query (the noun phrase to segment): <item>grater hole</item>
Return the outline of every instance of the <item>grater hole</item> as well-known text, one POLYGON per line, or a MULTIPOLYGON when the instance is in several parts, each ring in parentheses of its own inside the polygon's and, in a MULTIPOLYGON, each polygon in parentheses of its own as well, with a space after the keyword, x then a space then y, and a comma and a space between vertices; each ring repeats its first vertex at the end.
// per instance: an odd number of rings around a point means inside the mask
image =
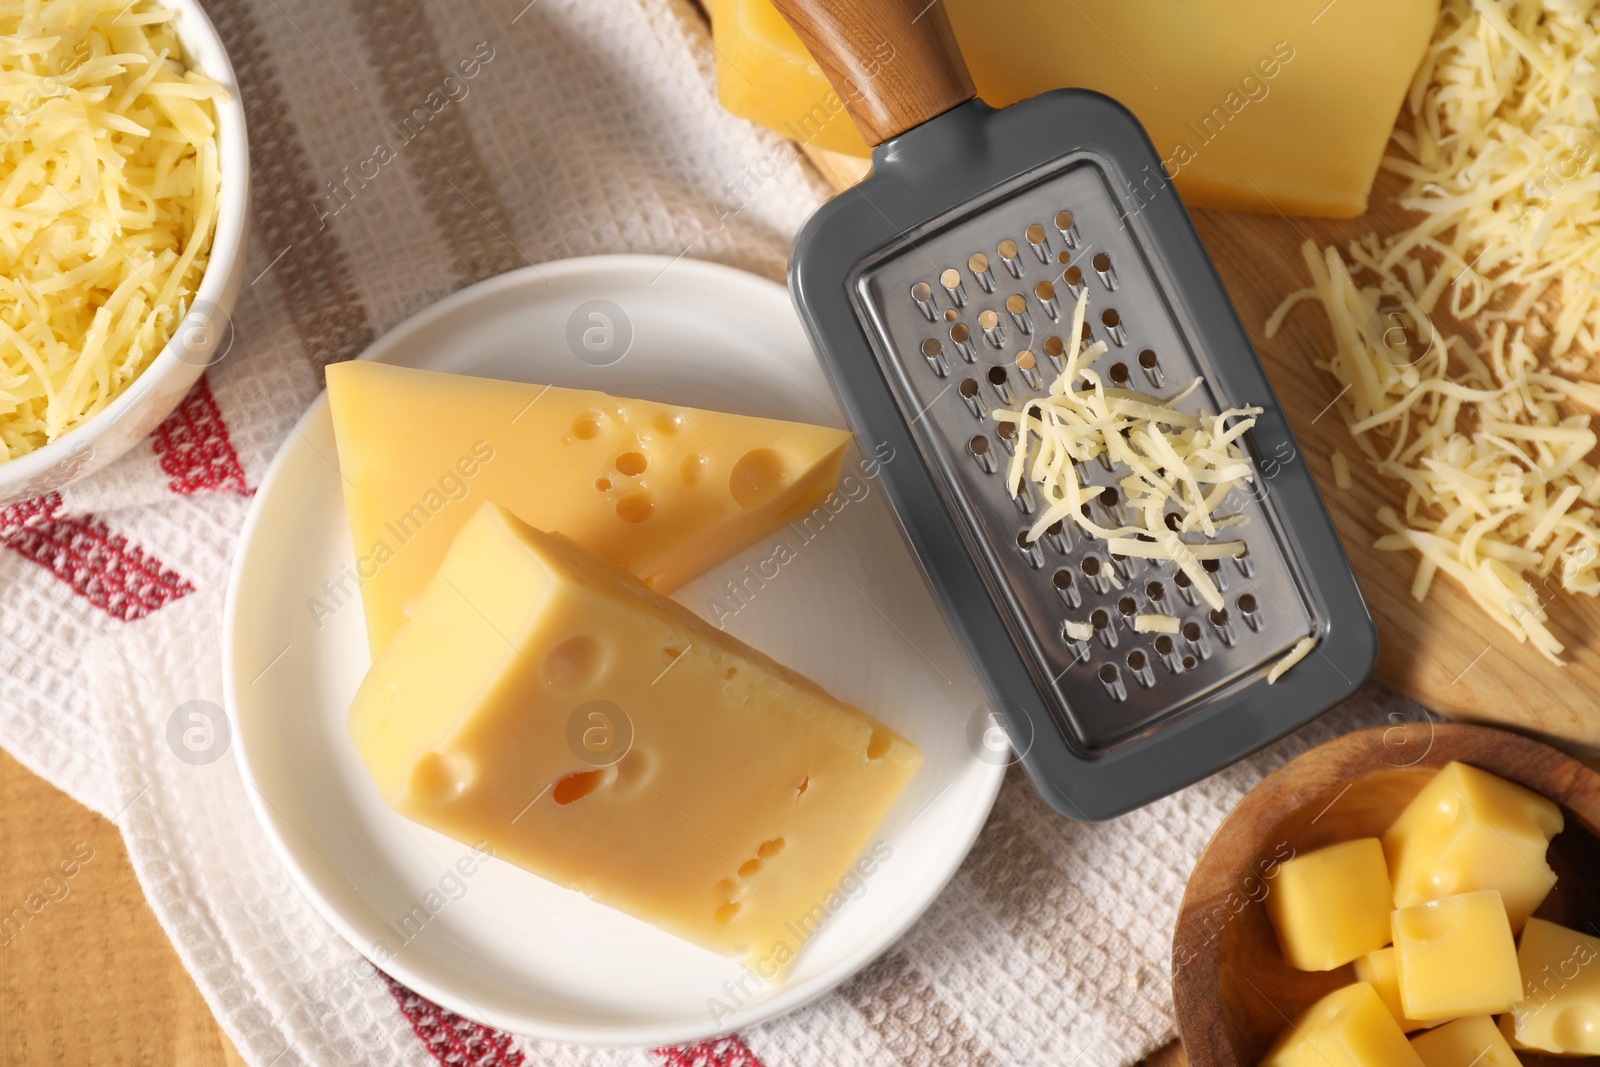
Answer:
POLYGON ((1139 354, 1138 361, 1140 367, 1146 370, 1154 369, 1158 363, 1158 359, 1156 353, 1152 350, 1146 349, 1139 354))
POLYGON ((1175 584, 1181 588, 1187 588, 1191 586, 1192 581, 1186 572, 1179 570, 1174 577, 1175 584))
POLYGON ((1017 254, 1017 245, 1012 239, 1005 239, 1000 242, 997 249, 1002 258, 1006 260, 1011 260, 1016 258, 1017 254))
POLYGON ((1251 594, 1244 594, 1238 599, 1237 603, 1240 611, 1247 615, 1254 614, 1257 610, 1257 601, 1251 594))
POLYGON ((1026 239, 1032 244, 1039 244, 1043 242, 1045 237, 1045 232, 1044 227, 1036 223, 1027 227, 1025 234, 1026 239))
POLYGON ((1175 646, 1170 636, 1166 634, 1157 635, 1155 646, 1158 653, 1164 656, 1169 655, 1173 652, 1175 646))
POLYGON ((1074 266, 1069 266, 1064 272, 1063 277, 1065 282, 1069 287, 1076 288, 1081 287, 1083 283, 1083 274, 1081 268, 1074 266))
POLYGON ((1127 659, 1128 666, 1135 671, 1142 671, 1146 665, 1146 656, 1141 650, 1135 649, 1128 654, 1127 659))
POLYGON ((1036 365, 1036 361, 1031 351, 1023 350, 1016 357, 1016 363, 1019 368, 1025 370, 1032 370, 1036 365))
POLYGON ((1131 597, 1125 596, 1119 599, 1117 607, 1119 612, 1126 617, 1131 617, 1136 614, 1138 606, 1135 600, 1131 597))
POLYGON ((1107 328, 1114 329, 1120 325, 1120 317, 1118 312, 1114 309, 1106 309, 1101 316, 1101 321, 1107 328))
POLYGON ((1023 313, 1026 309, 1026 303, 1023 297, 1014 293, 1006 299, 1006 309, 1012 314, 1017 315, 1023 313))
POLYGON ((1182 633, 1185 638, 1191 641, 1197 641, 1201 634, 1198 624, 1192 621, 1184 623, 1182 627, 1182 633))
POLYGON ((945 311, 944 315, 946 322, 953 322, 958 318, 959 314, 956 309, 950 308, 945 311))
POLYGON ((1007 373, 1005 367, 995 366, 990 368, 987 374, 988 379, 991 384, 997 386, 1004 385, 1007 380, 1007 373))
POLYGON ((1107 253, 1102 252, 1096 254, 1093 258, 1093 264, 1095 271, 1103 273, 1108 272, 1111 268, 1111 258, 1107 253))
POLYGON ((971 378, 967 378, 962 381, 958 387, 959 392, 962 397, 970 400, 978 397, 980 388, 976 380, 971 378))
POLYGON ((982 253, 975 253, 969 257, 968 264, 969 270, 975 275, 982 275, 988 271, 988 260, 986 255, 982 253))
POLYGON ((1129 371, 1126 365, 1122 363, 1116 363, 1110 369, 1110 377, 1113 383, 1118 386, 1125 386, 1128 384, 1130 377, 1129 371))
POLYGON ((1117 667, 1113 664, 1107 663, 1101 667, 1099 674, 1100 680, 1109 684, 1118 681, 1119 673, 1117 667))
POLYGON ((1213 559, 1206 559, 1201 561, 1202 568, 1209 573, 1215 573, 1219 571, 1220 567, 1220 561, 1213 559))
POLYGON ((1196 659, 1192 656, 1184 656, 1182 661, 1183 669, 1186 670, 1192 670, 1196 665, 1196 659))
POLYGON ((1066 265, 1071 262, 1071 256, 1069 252, 1064 250, 1057 254, 1057 264, 1066 265))
POLYGON ((1073 585, 1073 581, 1071 573, 1064 569, 1058 569, 1053 576, 1052 581, 1055 588, 1063 591, 1071 589, 1073 585))
POLYGON ((988 438, 982 435, 976 435, 969 442, 968 448, 971 453, 976 456, 981 457, 987 454, 990 448, 988 438))
POLYGON ((1080 567, 1084 574, 1090 577, 1094 577, 1099 575, 1101 568, 1100 560, 1094 556, 1087 556, 1080 562, 1080 567))
POLYGON ((1055 217, 1055 224, 1058 229, 1064 231, 1070 230, 1073 227, 1075 220, 1072 212, 1068 210, 1062 210, 1057 213, 1055 217))
POLYGON ((1107 487, 1099 494, 1099 501, 1102 506, 1108 508, 1112 508, 1116 507, 1119 501, 1119 497, 1115 488, 1107 487))
POLYGON ((938 340, 930 338, 923 341, 921 347, 921 351, 924 356, 930 359, 937 358, 942 350, 942 346, 938 340))
POLYGON ((1230 619, 1226 609, 1215 609, 1210 612, 1209 618, 1214 625, 1221 626, 1226 625, 1230 619))
POLYGON ((1091 624, 1098 630, 1105 630, 1110 624, 1109 615, 1102 609, 1096 609, 1091 615, 1091 624))
POLYGON ((1053 358, 1062 356, 1064 352, 1064 345, 1060 338, 1052 335, 1044 340, 1043 349, 1046 355, 1053 358))
POLYGON ((1030 549, 1033 543, 1029 538, 1027 529, 1018 533, 1016 539, 1019 548, 1026 550, 1030 549))
POLYGON ((1173 532, 1178 532, 1180 521, 1179 516, 1175 513, 1168 512, 1164 518, 1164 522, 1168 529, 1173 532))
POLYGON ((1152 581, 1147 584, 1146 589, 1146 596, 1154 603, 1160 603, 1164 598, 1164 587, 1160 582, 1152 581))
POLYGON ((931 287, 925 282, 920 281, 913 284, 911 288, 911 292, 913 299, 920 302, 924 302, 930 299, 932 295, 931 287))
POLYGON ((948 289, 956 289, 961 283, 960 273, 955 268, 947 268, 941 273, 940 278, 941 285, 948 289))
POLYGON ((1086 344, 1091 343, 1094 341, 1092 330, 1089 323, 1085 320, 1081 332, 1082 341, 1086 344))

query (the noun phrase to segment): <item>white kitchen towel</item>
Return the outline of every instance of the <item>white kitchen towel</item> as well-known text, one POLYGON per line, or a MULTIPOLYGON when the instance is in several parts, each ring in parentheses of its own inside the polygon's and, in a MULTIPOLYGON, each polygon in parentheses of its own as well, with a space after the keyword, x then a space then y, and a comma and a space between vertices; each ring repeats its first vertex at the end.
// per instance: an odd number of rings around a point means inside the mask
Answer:
POLYGON ((210 7, 239 73, 252 138, 254 236, 231 349, 152 438, 110 469, 57 495, 0 512, 0 742, 28 766, 119 825, 151 905, 237 1049, 254 1065, 522 1064, 754 1067, 1132 1063, 1174 1036, 1166 956, 1186 873, 1216 824, 1245 789, 1288 754, 1352 725, 1421 712, 1379 691, 1233 770, 1114 823, 1087 827, 1058 818, 1013 773, 972 855, 942 897, 901 943, 841 990, 791 1017, 691 1048, 621 1051, 550 1046, 494 1032, 451 1015, 379 975, 302 900, 258 829, 232 758, 199 765, 177 759, 166 735, 174 709, 195 700, 221 703, 219 632, 226 573, 250 495, 294 421, 319 391, 325 364, 352 357, 387 328, 461 286, 528 263, 593 253, 638 252, 705 258, 781 278, 791 236, 828 190, 786 143, 718 109, 711 47, 702 15, 682 0, 221 0, 210 7))

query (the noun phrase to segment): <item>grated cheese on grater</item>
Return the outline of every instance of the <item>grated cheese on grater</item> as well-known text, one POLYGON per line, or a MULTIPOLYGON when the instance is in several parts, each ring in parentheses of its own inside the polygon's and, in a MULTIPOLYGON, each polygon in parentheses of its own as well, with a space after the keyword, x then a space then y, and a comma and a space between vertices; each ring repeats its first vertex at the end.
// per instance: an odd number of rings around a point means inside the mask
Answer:
POLYGON ((73 4, 0 1, 0 246, 0 460, 18 457, 62 436, 111 402, 151 363, 180 323, 206 265, 217 212, 219 173, 213 102, 224 94, 218 85, 186 67, 172 23, 176 12, 145 0, 87 0, 73 4))
POLYGON ((1199 378, 1167 400, 1127 388, 1108 388, 1090 365, 1106 348, 1104 341, 1082 346, 1087 291, 1076 302, 1061 372, 1044 397, 1028 397, 1017 410, 993 410, 994 420, 1016 425, 1016 445, 1007 474, 1008 488, 1016 495, 1025 475, 1042 490, 1046 506, 1026 537, 1035 542, 1052 524, 1069 519, 1093 536, 1106 539, 1111 553, 1173 561, 1190 579, 1196 592, 1214 609, 1223 609, 1223 598, 1200 561, 1239 556, 1243 542, 1210 540, 1243 517, 1215 514, 1231 491, 1253 480, 1253 469, 1236 441, 1253 426, 1261 408, 1231 408, 1218 415, 1185 413, 1177 407, 1202 383, 1199 378), (1131 471, 1119 481, 1120 499, 1139 522, 1108 527, 1092 520, 1083 507, 1102 487, 1087 485, 1077 467, 1104 457, 1131 471), (1207 541, 1185 542, 1182 534, 1202 535, 1207 541))
POLYGON ((1386 166, 1411 180, 1399 203, 1425 216, 1409 230, 1387 237, 1368 235, 1346 249, 1303 247, 1313 285, 1288 297, 1266 324, 1271 337, 1296 303, 1315 299, 1333 324, 1334 352, 1323 364, 1343 387, 1338 404, 1359 448, 1375 471, 1405 490, 1404 509, 1382 508, 1377 517, 1391 532, 1376 541, 1380 549, 1414 552, 1420 557, 1411 592, 1422 600, 1439 571, 1454 577, 1494 621, 1559 664, 1563 646, 1548 627, 1545 605, 1556 589, 1593 596, 1600 592, 1600 471, 1591 460, 1597 441, 1588 411, 1600 410, 1600 386, 1568 377, 1584 369, 1600 335, 1600 216, 1593 203, 1600 186, 1600 122, 1594 102, 1600 41, 1596 4, 1489 3, 1446 0, 1436 34, 1410 95, 1413 132, 1397 131, 1386 166), (1446 337, 1432 320, 1447 314, 1464 327, 1446 337))

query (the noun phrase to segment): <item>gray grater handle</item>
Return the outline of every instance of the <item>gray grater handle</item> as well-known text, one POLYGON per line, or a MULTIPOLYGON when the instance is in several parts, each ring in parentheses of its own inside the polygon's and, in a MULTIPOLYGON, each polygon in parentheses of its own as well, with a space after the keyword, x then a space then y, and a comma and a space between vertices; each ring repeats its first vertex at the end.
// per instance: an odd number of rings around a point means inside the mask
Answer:
POLYGON ((844 102, 866 142, 875 146, 975 98, 976 90, 941 2, 925 0, 775 0, 775 7, 793 27, 844 102))

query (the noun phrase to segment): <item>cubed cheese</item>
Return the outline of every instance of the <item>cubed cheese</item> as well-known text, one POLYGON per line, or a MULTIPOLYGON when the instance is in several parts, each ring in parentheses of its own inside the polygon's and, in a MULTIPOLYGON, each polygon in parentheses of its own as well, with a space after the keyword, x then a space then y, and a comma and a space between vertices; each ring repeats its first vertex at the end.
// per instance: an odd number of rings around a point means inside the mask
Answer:
POLYGON ((406 622, 380 654, 354 698, 349 733, 383 800, 404 815, 464 842, 489 842, 495 855, 721 954, 745 959, 763 977, 772 978, 889 853, 870 837, 922 760, 917 748, 882 724, 652 591, 628 573, 559 535, 540 532, 487 503, 464 526, 406 622))
POLYGON ((1518 953, 1524 996, 1511 1015, 1514 1037, 1519 1045, 1557 1054, 1578 1055, 1600 1055, 1600 939, 1538 918, 1529 920, 1522 933, 1518 953))
POLYGON ((1298 969, 1321 971, 1337 968, 1389 943, 1392 893, 1381 845, 1377 838, 1365 838, 1329 846, 1294 858, 1281 865, 1270 894, 1266 898, 1267 911, 1285 959, 1298 969))
POLYGON ((1355 983, 1332 992, 1303 1011, 1282 1031, 1259 1067, 1425 1067, 1375 990, 1367 983, 1355 983))
POLYGON ((1521 1063, 1490 1017, 1476 1016, 1457 1020, 1410 1038, 1411 1044, 1426 1067, 1521 1067, 1521 1063))
POLYGON ((494 501, 540 529, 564 533, 665 593, 791 521, 805 524, 834 488, 850 435, 843 430, 618 398, 601 393, 438 373, 357 360, 328 367, 327 384, 337 441, 346 510, 356 553, 355 572, 332 584, 322 610, 333 611, 359 587, 374 656, 405 619, 406 608, 434 572, 455 535, 482 501, 494 501))
POLYGON ((1449 897, 1393 912, 1393 930, 1402 1003, 1405 1016, 1421 1020, 1439 1020, 1506 1011, 1523 998, 1515 944, 1501 898, 1493 889, 1449 897))
POLYGON ((1395 948, 1389 946, 1368 954, 1354 961, 1353 967, 1356 979, 1372 985, 1405 1032, 1409 1032, 1428 1027, 1431 1023, 1411 1019, 1405 1015, 1399 989, 1398 967, 1395 948))
POLYGON ((1559 807, 1538 794, 1467 764, 1452 762, 1439 771, 1388 829, 1382 838, 1394 884, 1396 908, 1409 908, 1428 901, 1479 890, 1494 889, 1501 893, 1513 930, 1519 930, 1555 884, 1556 877, 1546 860, 1547 843, 1565 824, 1559 807))

